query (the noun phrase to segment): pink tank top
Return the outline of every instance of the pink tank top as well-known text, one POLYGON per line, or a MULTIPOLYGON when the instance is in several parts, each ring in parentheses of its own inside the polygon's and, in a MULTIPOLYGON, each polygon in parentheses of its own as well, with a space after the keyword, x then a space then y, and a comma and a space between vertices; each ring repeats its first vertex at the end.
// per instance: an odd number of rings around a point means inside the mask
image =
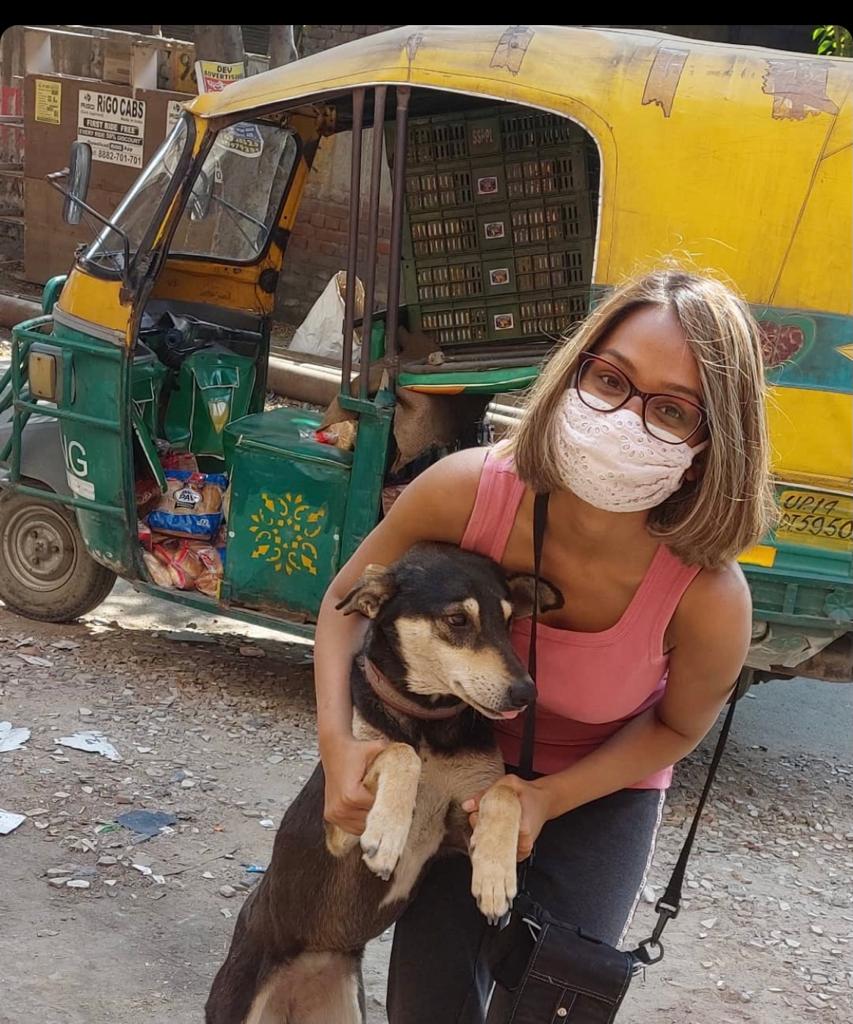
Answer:
MULTIPOLYGON (((663 654, 664 633, 684 592, 700 570, 698 566, 687 566, 661 543, 633 599, 617 623, 605 631, 589 633, 538 625, 537 710, 534 758, 534 770, 547 775, 561 771, 595 749, 632 718, 656 703, 665 692, 669 658, 663 654)), ((491 450, 485 460, 472 513, 460 545, 501 562, 526 485, 516 476, 511 460, 491 450)), ((499 744, 507 764, 518 765, 524 716, 496 723, 499 744)), ((530 619, 516 621, 511 642, 526 666, 530 637, 530 619)), ((667 789, 673 776, 671 766, 632 784, 629 788, 667 789)))

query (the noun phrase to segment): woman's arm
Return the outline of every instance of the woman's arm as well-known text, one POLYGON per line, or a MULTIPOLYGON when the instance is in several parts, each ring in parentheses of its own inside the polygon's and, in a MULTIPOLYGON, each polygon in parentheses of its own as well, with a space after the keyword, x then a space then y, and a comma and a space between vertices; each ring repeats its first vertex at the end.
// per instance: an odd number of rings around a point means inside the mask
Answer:
POLYGON ((325 818, 352 834, 361 834, 373 797, 361 784, 368 765, 383 744, 358 742, 353 738, 351 724, 350 674, 352 661, 362 645, 367 622, 357 615, 343 616, 335 607, 353 588, 369 563, 390 564, 420 540, 459 544, 472 511, 486 450, 472 449, 450 455, 426 471, 404 490, 386 517, 363 542, 330 585, 323 599, 317 625, 314 657, 319 749, 326 776, 325 818))
POLYGON ((751 636, 751 601, 748 586, 739 568, 734 564, 715 572, 703 571, 685 594, 672 625, 672 638, 676 646, 670 656, 669 673, 665 694, 657 704, 628 723, 593 752, 565 770, 529 783, 508 775, 500 784, 509 784, 521 795, 523 810, 522 833, 519 843, 519 859, 525 859, 545 821, 626 787, 683 758, 696 747, 711 728, 733 688, 747 653, 751 636))

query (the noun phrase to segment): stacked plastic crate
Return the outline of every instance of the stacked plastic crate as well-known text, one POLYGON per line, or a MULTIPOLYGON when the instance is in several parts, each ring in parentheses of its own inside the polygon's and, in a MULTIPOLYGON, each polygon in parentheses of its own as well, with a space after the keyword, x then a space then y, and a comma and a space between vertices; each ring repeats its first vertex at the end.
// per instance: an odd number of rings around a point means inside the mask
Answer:
POLYGON ((404 238, 404 279, 412 326, 433 333, 441 344, 539 338, 563 332, 588 311, 600 165, 594 143, 583 129, 565 118, 524 108, 502 107, 469 113, 417 118, 410 121, 406 176, 407 223, 404 238))

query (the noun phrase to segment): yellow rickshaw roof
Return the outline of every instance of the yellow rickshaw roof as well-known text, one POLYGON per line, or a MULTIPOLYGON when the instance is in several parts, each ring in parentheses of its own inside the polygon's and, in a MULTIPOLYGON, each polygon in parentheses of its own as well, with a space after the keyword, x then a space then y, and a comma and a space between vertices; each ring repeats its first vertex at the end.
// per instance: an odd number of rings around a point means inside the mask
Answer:
POLYGON ((187 106, 191 112, 207 119, 249 112, 288 100, 308 97, 363 83, 407 83, 500 99, 531 100, 534 94, 583 95, 599 83, 603 72, 613 81, 631 67, 632 77, 646 72, 660 48, 673 47, 689 56, 708 55, 718 60, 727 52, 742 61, 764 64, 773 57, 838 66, 850 62, 759 47, 731 45, 639 30, 550 26, 406 26, 355 40, 233 84, 221 92, 200 95, 187 106))

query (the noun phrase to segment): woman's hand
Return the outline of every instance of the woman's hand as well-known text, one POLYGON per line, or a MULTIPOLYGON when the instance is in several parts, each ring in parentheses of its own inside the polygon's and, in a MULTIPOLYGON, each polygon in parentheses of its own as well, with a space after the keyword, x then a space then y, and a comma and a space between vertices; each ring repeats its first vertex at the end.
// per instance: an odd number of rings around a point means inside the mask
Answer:
MULTIPOLYGON (((517 861, 521 862, 529 856, 545 822, 552 818, 550 793, 542 783, 546 780, 525 781, 509 773, 493 785, 498 786, 507 786, 517 794, 521 803, 521 817, 517 853, 517 861)), ((463 802, 462 809, 469 812, 469 820, 472 830, 477 826, 479 803, 488 789, 463 802)))
POLYGON ((325 791, 324 820, 353 835, 361 835, 365 828, 367 815, 374 801, 374 795, 363 785, 363 780, 372 761, 389 742, 385 740, 359 741, 351 737, 336 737, 334 741, 321 745, 321 755, 325 776, 325 791))

